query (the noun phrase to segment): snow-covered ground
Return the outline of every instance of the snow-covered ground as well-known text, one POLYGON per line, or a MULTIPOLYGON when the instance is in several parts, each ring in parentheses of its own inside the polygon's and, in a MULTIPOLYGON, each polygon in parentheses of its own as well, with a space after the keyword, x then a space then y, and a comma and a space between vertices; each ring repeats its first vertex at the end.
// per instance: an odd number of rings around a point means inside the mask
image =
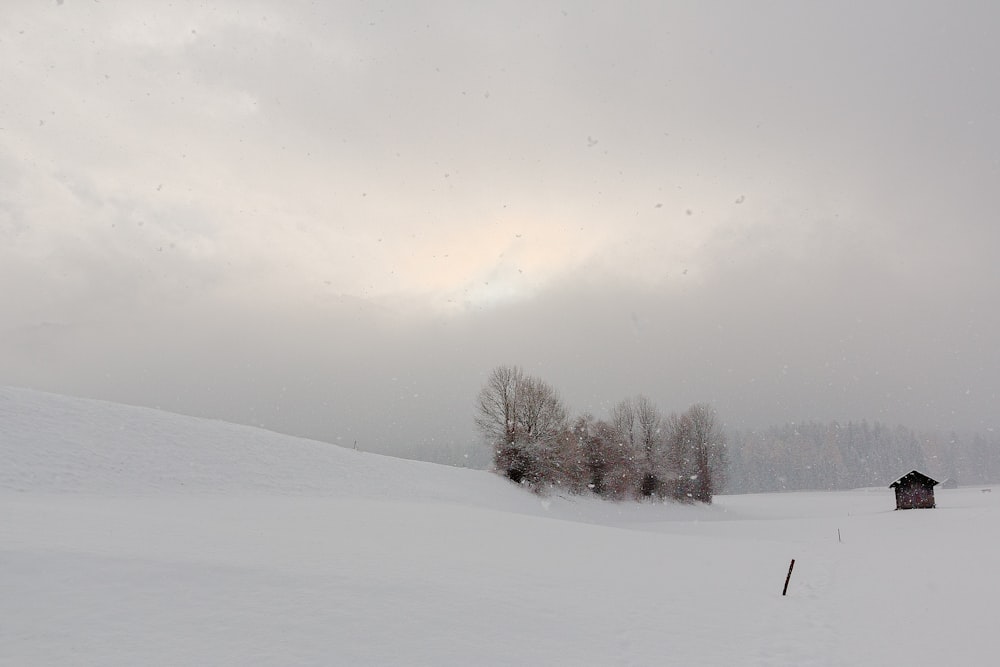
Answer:
POLYGON ((995 604, 1000 600, 1000 493, 976 489, 938 490, 938 509, 895 512, 890 490, 721 497, 714 507, 614 504, 591 499, 534 497, 491 474, 378 456, 239 426, 17 389, 0 388, 0 665, 656 665, 986 665, 1000 660, 995 604), (787 598, 780 595, 790 558, 797 560, 787 598))

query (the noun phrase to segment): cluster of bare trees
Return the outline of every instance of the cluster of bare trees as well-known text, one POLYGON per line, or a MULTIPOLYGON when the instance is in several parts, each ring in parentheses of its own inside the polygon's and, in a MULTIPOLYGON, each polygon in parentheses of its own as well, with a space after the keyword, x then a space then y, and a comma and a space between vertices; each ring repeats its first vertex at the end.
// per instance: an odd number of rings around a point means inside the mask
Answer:
POLYGON ((498 366, 491 373, 478 398, 476 422, 492 450, 495 469, 513 481, 540 490, 555 488, 574 493, 593 493, 612 499, 672 498, 684 501, 709 502, 725 483, 726 441, 712 407, 697 403, 682 414, 666 417, 645 395, 626 399, 615 405, 606 421, 586 415, 572 419, 554 387, 514 366, 498 366))

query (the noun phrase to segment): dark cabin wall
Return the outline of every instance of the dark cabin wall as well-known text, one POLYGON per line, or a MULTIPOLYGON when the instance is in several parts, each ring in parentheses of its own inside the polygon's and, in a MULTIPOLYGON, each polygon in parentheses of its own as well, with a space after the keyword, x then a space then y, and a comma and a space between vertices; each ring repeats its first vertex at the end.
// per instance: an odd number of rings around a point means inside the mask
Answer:
POLYGON ((933 488, 918 484, 913 484, 896 487, 896 493, 897 509, 931 508, 935 507, 934 491, 933 488))

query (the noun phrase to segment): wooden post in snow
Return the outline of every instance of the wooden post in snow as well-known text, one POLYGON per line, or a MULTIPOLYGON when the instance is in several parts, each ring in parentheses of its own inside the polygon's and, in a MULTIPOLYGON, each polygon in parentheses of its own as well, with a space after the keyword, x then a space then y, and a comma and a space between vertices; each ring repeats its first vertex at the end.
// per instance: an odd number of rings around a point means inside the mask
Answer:
POLYGON ((782 594, 784 597, 786 594, 790 579, 795 563, 795 559, 792 559, 790 565, 786 578, 782 594))

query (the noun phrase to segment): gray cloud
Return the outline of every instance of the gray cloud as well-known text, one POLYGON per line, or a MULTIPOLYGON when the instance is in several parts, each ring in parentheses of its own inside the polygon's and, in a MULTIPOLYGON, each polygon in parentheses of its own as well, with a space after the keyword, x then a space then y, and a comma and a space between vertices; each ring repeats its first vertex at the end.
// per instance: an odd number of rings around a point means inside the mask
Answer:
POLYGON ((999 99, 988 78, 1000 50, 988 29, 998 18, 992 3, 884 3, 856 10, 826 3, 556 4, 357 3, 338 6, 265 2, 130 5, 9 3, 0 10, 0 181, 0 382, 90 395, 251 423, 382 451, 429 452, 463 446, 473 439, 470 404, 487 370, 498 362, 520 363, 559 386, 574 408, 598 413, 623 396, 645 391, 669 410, 710 399, 733 426, 806 419, 879 419, 940 428, 994 428, 999 357, 991 344, 998 288, 992 192, 1000 167, 999 99))

